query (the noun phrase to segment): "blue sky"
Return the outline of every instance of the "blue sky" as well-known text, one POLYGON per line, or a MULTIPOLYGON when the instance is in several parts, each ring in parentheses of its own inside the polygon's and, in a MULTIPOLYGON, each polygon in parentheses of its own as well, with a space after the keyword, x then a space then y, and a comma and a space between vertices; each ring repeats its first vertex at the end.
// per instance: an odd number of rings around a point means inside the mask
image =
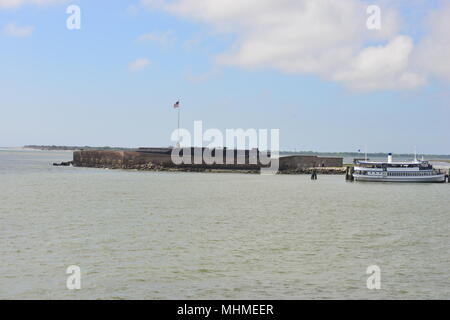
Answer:
MULTIPOLYGON (((283 22, 270 21, 274 27, 267 30, 259 20, 247 18, 244 13, 265 16, 264 6, 250 13, 235 3, 236 7, 229 8, 230 1, 217 0, 218 14, 213 7, 203 8, 198 0, 180 0, 173 5, 152 1, 84 1, 54 1, 0 0, 0 146, 20 146, 28 144, 115 146, 167 146, 171 144, 170 135, 177 125, 177 115, 172 106, 176 100, 181 99, 182 126, 192 130, 194 120, 202 120, 205 128, 279 128, 281 150, 354 151, 367 145, 370 152, 413 152, 415 145, 420 153, 450 154, 450 92, 447 49, 450 45, 449 35, 440 31, 450 26, 436 21, 450 21, 440 13, 445 3, 438 1, 378 1, 386 20, 388 32, 377 38, 363 33, 336 40, 349 29, 347 25, 336 26, 337 35, 322 39, 308 36, 322 26, 311 25, 299 34, 283 22), (66 7, 76 3, 81 9, 81 30, 66 29, 66 7), (333 55, 323 57, 322 53, 340 49, 357 48, 338 65, 333 55), (396 54, 400 57, 388 63, 388 67, 398 62, 392 72, 380 72, 388 68, 382 63, 396 54), (292 31, 287 42, 280 42, 272 30, 280 30, 280 38, 292 31), (367 60, 381 64, 376 68, 364 68, 367 60), (430 27, 429 14, 441 14, 430 27), (299 46, 291 46, 291 40, 298 38, 299 46), (137 59, 146 62, 130 68, 137 59), (438 70, 430 61, 441 66, 438 70)), ((286 12, 280 9, 273 13, 282 20, 286 12)), ((364 1, 350 0, 349 4, 357 8, 364 1)), ((337 18, 342 8, 331 8, 337 18)), ((335 21, 327 21, 333 31, 335 21)), ((361 18, 365 20, 368 16, 362 11, 361 18)))

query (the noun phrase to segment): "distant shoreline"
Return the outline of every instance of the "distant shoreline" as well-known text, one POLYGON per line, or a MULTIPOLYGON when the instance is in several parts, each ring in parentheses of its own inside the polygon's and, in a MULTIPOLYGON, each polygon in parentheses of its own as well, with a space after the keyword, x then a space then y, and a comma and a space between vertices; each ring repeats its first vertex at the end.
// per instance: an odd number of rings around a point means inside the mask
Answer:
MULTIPOLYGON (((98 150, 121 151, 119 150, 130 151, 138 149, 136 148, 118 147, 102 146, 104 147, 81 146, 67 146, 45 145, 27 145, 22 148, 27 149, 50 151, 67 151, 90 150, 98 150)), ((362 158, 366 155, 356 152, 326 152, 304 151, 280 151, 280 155, 297 155, 295 154, 308 155, 328 156, 333 157, 345 157, 362 158)), ((428 159, 436 158, 438 160, 446 160, 450 161, 450 155, 436 154, 420 154, 420 158, 422 155, 428 159)), ((368 158, 373 157, 378 158, 387 157, 389 153, 367 153, 368 158)), ((410 158, 414 158, 414 154, 393 154, 398 157, 410 158)))
POLYGON ((81 146, 59 146, 53 145, 49 146, 45 145, 27 145, 22 148, 27 149, 38 150, 51 151, 69 151, 90 150, 108 150, 112 151, 129 150, 135 150, 135 148, 110 147, 108 146, 101 147, 81 146))

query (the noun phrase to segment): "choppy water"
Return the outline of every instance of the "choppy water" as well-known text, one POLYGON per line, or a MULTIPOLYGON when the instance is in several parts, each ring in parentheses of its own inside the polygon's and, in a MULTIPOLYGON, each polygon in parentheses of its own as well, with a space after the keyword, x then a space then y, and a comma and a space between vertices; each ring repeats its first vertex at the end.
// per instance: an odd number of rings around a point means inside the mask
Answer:
POLYGON ((450 299, 450 184, 392 184, 346 183, 343 176, 319 176, 318 181, 311 181, 308 176, 266 176, 237 174, 161 173, 52 167, 51 162, 71 159, 71 152, 0 151, 0 298, 89 299, 172 299, 176 298, 199 299, 334 299, 338 298, 401 299, 450 299), (70 291, 66 288, 66 267, 77 264, 82 270, 82 290, 70 291), (366 285, 366 267, 377 264, 381 269, 381 290, 367 290, 366 285))

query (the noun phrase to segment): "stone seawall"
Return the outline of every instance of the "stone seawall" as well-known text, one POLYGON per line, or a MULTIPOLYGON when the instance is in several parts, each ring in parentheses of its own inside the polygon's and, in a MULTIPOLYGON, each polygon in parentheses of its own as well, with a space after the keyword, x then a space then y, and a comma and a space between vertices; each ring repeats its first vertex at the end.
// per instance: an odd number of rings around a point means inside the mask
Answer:
POLYGON ((311 168, 330 168, 343 167, 343 157, 322 157, 311 155, 292 155, 290 156, 285 156, 280 158, 280 170, 287 171, 293 171, 306 169, 311 168))
MULTIPOLYGON (((236 156, 233 163, 227 163, 224 157, 224 164, 208 164, 204 163, 198 164, 194 164, 193 157, 192 158, 191 164, 181 164, 177 165, 172 162, 171 154, 166 152, 120 151, 92 150, 84 151, 74 151, 72 164, 77 167, 105 168, 114 169, 127 169, 149 171, 184 171, 207 172, 230 172, 253 173, 259 173, 263 165, 259 164, 250 164, 248 156, 244 159, 240 158, 247 164, 238 164, 236 156)), ((280 158, 280 174, 312 174, 314 171, 318 174, 345 174, 345 167, 311 167, 287 166, 283 165, 283 158, 280 158)), ((287 160, 291 161, 292 157, 287 160)))
POLYGON ((257 164, 239 164, 235 163, 229 164, 208 164, 204 163, 200 164, 182 164, 178 165, 173 163, 170 154, 149 153, 129 151, 75 151, 73 155, 73 165, 79 167, 107 168, 114 169, 129 169, 142 170, 165 171, 198 171, 219 170, 242 171, 252 171, 259 172, 261 165, 257 164))

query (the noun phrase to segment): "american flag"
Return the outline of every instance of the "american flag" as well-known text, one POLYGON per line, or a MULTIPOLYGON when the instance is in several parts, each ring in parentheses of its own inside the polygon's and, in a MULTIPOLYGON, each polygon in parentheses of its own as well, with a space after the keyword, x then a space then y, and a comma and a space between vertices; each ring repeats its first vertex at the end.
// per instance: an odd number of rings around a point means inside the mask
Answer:
POLYGON ((180 102, 178 101, 174 104, 174 108, 179 108, 180 106, 180 102))

